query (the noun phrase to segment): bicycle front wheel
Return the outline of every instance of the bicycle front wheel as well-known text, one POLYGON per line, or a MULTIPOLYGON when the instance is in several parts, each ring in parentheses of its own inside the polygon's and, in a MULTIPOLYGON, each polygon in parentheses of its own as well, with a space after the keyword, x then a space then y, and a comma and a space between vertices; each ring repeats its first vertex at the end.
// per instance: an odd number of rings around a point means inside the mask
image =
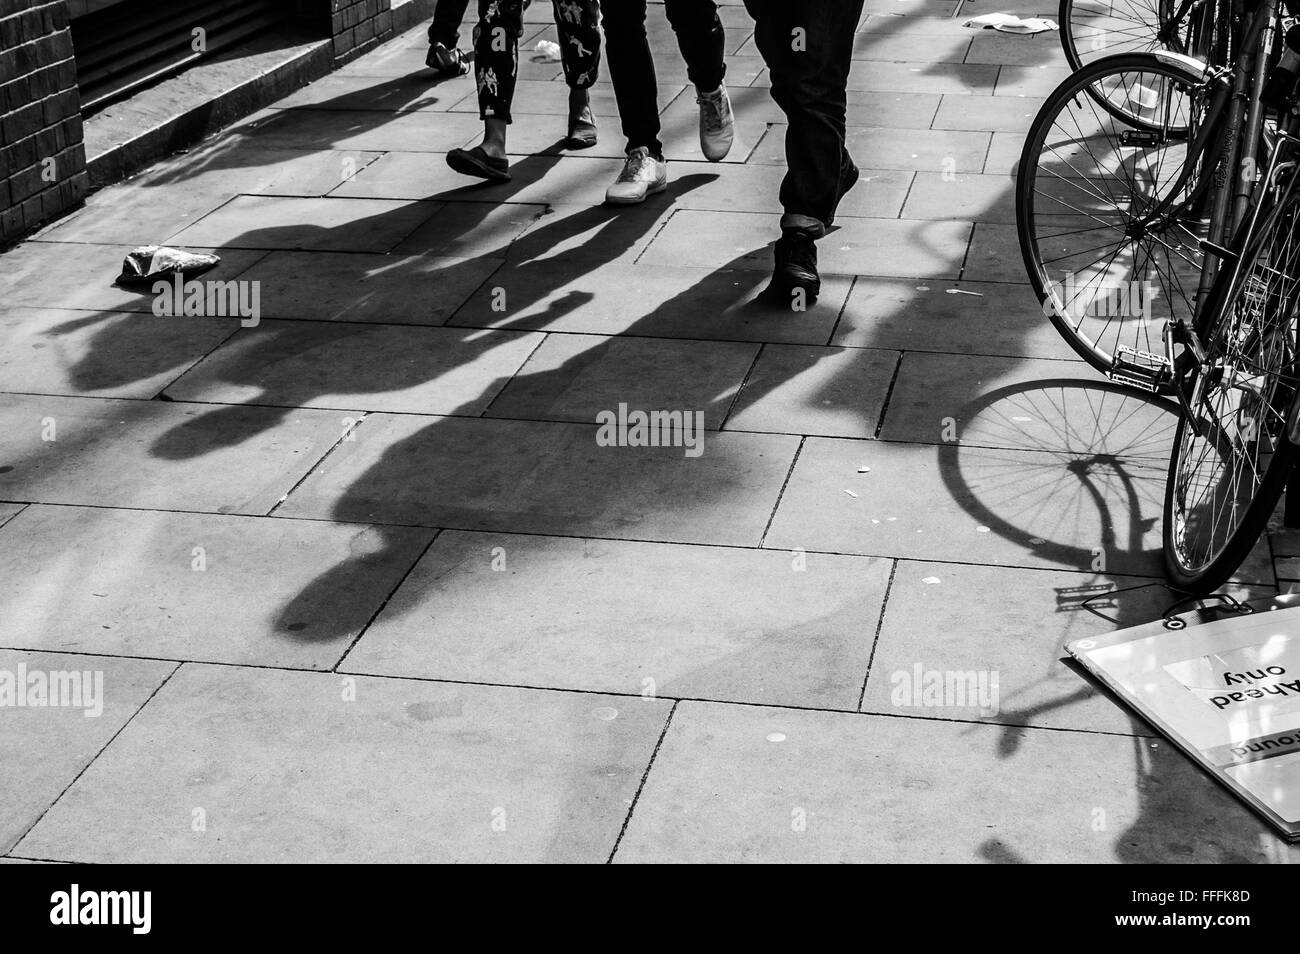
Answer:
POLYGON ((1205 161, 1191 151, 1191 142, 1204 120, 1206 105, 1199 72, 1189 64, 1165 61, 1152 54, 1123 54, 1092 63, 1065 80, 1045 101, 1027 136, 1017 174, 1016 221, 1026 270, 1045 314, 1079 355, 1104 374, 1113 370, 1120 352, 1161 353, 1164 322, 1192 317, 1203 257, 1200 241, 1209 231, 1195 199, 1205 161), (1096 104, 1100 98, 1142 112, 1145 128, 1138 129, 1096 104))
POLYGON ((1294 193, 1267 214, 1237 269, 1223 268, 1209 297, 1203 320, 1206 360, 1202 396, 1178 425, 1171 455, 1164 506, 1163 545, 1167 572, 1174 585, 1195 592, 1208 592, 1227 582, 1257 542, 1277 504, 1300 451, 1287 437, 1286 421, 1297 392, 1296 320, 1300 289, 1300 196, 1294 193))

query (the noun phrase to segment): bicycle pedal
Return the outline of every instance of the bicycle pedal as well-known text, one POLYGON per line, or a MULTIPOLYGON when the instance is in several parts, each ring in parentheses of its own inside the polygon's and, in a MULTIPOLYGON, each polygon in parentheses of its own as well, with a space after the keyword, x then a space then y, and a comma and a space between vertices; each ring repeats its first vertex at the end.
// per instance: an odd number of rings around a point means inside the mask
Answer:
POLYGON ((1119 345, 1115 353, 1112 365, 1107 374, 1108 379, 1153 393, 1157 392, 1162 384, 1172 377, 1172 363, 1164 356, 1119 345))

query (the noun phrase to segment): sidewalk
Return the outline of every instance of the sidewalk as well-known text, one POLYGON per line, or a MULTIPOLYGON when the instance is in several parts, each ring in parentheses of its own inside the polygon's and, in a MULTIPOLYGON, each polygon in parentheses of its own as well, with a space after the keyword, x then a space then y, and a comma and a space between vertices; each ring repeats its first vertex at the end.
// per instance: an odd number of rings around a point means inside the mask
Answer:
MULTIPOLYGON (((1300 860, 1247 810, 1060 660, 1066 640, 1155 619, 1175 599, 1161 586, 1160 511, 1173 415, 1108 384, 1077 359, 1037 310, 1015 239, 1012 169, 1032 115, 1067 71, 1056 35, 1014 36, 963 29, 954 0, 869 0, 851 80, 851 148, 864 174, 821 247, 823 297, 802 316, 761 305, 778 218, 784 130, 742 5, 724 6, 738 143, 722 165, 701 161, 694 99, 661 8, 651 10, 672 187, 642 207, 615 211, 599 205, 623 153, 607 70, 594 94, 601 144, 580 153, 560 152, 567 92, 557 63, 521 62, 510 184, 472 185, 446 168, 442 153, 478 138, 473 80, 427 81, 423 30, 413 30, 197 148, 92 197, 85 208, 0 258, 0 430, 0 670, 102 672, 103 714, 31 706, 0 709, 0 852, 9 858, 72 861, 719 861, 1220 862, 1300 860), (218 251, 223 261, 206 279, 258 282, 262 319, 153 316, 153 299, 112 286, 126 250, 150 242, 218 251), (704 412, 701 456, 676 447, 599 446, 594 420, 619 408, 704 412), (930 693, 934 680, 971 691, 930 693)), ((1243 594, 1271 593, 1276 582, 1267 546, 1242 570, 1243 594)), ((522 52, 555 35, 548 4, 532 4, 522 52)), ((1300 563, 1295 541, 1274 538, 1279 570, 1300 563)))

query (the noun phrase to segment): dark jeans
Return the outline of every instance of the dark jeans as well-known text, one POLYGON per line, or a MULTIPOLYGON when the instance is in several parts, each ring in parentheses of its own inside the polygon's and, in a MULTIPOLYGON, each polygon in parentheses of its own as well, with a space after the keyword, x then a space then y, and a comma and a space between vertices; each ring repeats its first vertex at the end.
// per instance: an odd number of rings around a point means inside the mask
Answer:
MULTIPOLYGON (((494 118, 509 123, 518 72, 518 40, 523 31, 522 16, 524 0, 479 0, 480 19, 474 30, 475 70, 481 119, 494 118)), ((552 0, 564 74, 570 88, 587 89, 593 85, 599 73, 601 43, 598 0, 552 0)))
MULTIPOLYGON (((655 67, 646 31, 647 0, 603 0, 602 11, 609 69, 628 150, 646 146, 656 158, 662 153, 655 67)), ((725 76, 724 51, 724 29, 714 0, 666 0, 665 11, 686 64, 689 81, 700 90, 713 91, 721 85, 725 76)))
POLYGON ((459 39, 459 29, 468 8, 469 0, 437 0, 431 24, 428 29, 428 37, 430 44, 441 43, 449 50, 456 47, 459 39))
POLYGON ((771 73, 771 95, 787 116, 788 126, 785 142, 788 169, 779 194, 786 213, 810 216, 826 224, 833 219, 844 177, 854 166, 845 146, 847 84, 852 58, 855 29, 861 17, 865 0, 824 0, 805 4, 782 0, 745 0, 745 5, 756 22, 755 41, 771 73), (795 29, 803 28, 803 43, 796 43, 795 29))

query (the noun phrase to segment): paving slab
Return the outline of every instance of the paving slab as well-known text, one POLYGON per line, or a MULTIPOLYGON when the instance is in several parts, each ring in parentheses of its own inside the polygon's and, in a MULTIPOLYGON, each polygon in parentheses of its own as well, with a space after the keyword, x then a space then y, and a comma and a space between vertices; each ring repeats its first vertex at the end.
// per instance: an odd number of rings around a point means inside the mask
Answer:
POLYGON ((1157 733, 1067 661, 1066 642, 1156 620, 1181 597, 1159 580, 955 564, 900 561, 891 584, 889 605, 875 644, 862 709, 892 716, 959 720, 1157 737, 1157 733), (953 686, 953 691, 925 696, 926 681, 953 686))
MULTIPOLYGON (((990 29, 967 31, 972 34, 970 49, 965 59, 965 63, 982 63, 1006 66, 1031 66, 1066 67, 1066 62, 1058 31, 1029 35, 1006 34, 990 29)), ((1054 15, 1054 21, 1060 17, 1054 15)))
POLYGON ((669 703, 509 688, 440 685, 403 680, 186 665, 19 844, 20 855, 81 861, 164 862, 604 862, 614 843, 666 719, 669 703))
POLYGON ((1012 225, 979 222, 974 225, 970 245, 962 272, 962 278, 974 281, 991 281, 1029 284, 1029 279, 1025 269, 1016 227, 1012 225))
POLYGON ((1093 463, 1093 454, 969 447, 955 442, 933 446, 812 438, 806 439, 765 540, 765 546, 984 564, 1163 575, 1159 528, 1167 463, 1148 458, 1093 463), (872 468, 865 481, 856 474, 862 465, 872 468), (856 498, 845 493, 846 487, 857 491, 856 498))
POLYGON ((999 354, 1072 359, 1075 353, 1041 312, 1033 293, 1026 285, 982 282, 925 282, 859 277, 855 282, 834 334, 833 344, 914 351, 999 354))
MULTIPOLYGON (((990 141, 990 133, 986 131, 958 131, 939 129, 874 128, 867 126, 850 126, 847 131, 846 141, 848 151, 858 165, 863 168, 937 172, 945 171, 945 160, 956 170, 975 170, 983 167, 990 141)), ((786 164, 784 140, 787 128, 784 124, 772 125, 754 152, 749 163, 786 164)))
MULTIPOLYGON (((621 404, 644 410, 679 410, 689 414, 702 413, 705 428, 719 429, 759 352, 759 344, 731 342, 675 341, 663 339, 551 334, 528 356, 525 364, 492 401, 487 416, 519 419, 594 422, 600 412, 615 409, 621 404)), ((530 342, 539 335, 525 335, 530 342)))
MULTIPOLYGON (((422 74, 395 77, 390 82, 379 83, 355 73, 344 74, 334 73, 316 80, 275 103, 276 109, 307 108, 325 110, 372 110, 397 113, 424 111, 444 111, 452 108, 472 91, 472 81, 468 84, 452 82, 432 83, 422 74)), ((427 52, 427 43, 421 50, 427 52)))
MULTIPOLYGON (((970 225, 963 222, 852 218, 837 219, 836 228, 817 244, 821 271, 834 274, 861 274, 956 278, 970 225)), ((674 214, 637 262, 648 265, 688 265, 702 268, 728 266, 770 270, 772 265, 770 245, 780 233, 780 215, 769 214, 702 212, 684 209, 674 214)))
MULTIPOLYGON (((502 269, 501 277, 510 270, 533 265, 532 274, 541 276, 536 291, 529 293, 529 300, 551 289, 565 276, 596 273, 599 269, 614 263, 633 264, 676 210, 675 199, 710 180, 713 175, 691 173, 670 181, 667 191, 633 207, 557 203, 530 221, 526 229, 504 252, 511 261, 511 269, 502 269)), ((450 208, 460 208, 464 203, 453 203, 450 208)))
POLYGON ((728 430, 771 432, 858 438, 874 438, 899 356, 897 352, 771 344, 765 345, 725 425, 728 430))
POLYGON ((1015 225, 1014 183, 1005 176, 959 172, 953 163, 953 168, 943 172, 917 172, 901 214, 902 219, 950 219, 1015 225))
POLYGON ((361 413, 229 406, 184 405, 170 402, 13 395, 0 400, 0 422, 9 439, 0 481, 0 500, 239 513, 266 513, 345 433, 361 413))
POLYGON ((1110 383, 1080 360, 1028 360, 1020 358, 911 353, 904 356, 890 398, 888 415, 880 435, 887 440, 939 443, 953 434, 964 444, 1104 457, 1168 459, 1178 418, 1176 404, 1110 383))
POLYGON ((271 318, 422 325, 442 325, 497 269, 501 262, 494 258, 471 258, 418 254, 383 254, 276 251, 267 254, 242 275, 248 281, 258 281, 262 315, 271 318))
POLYGON ((340 666, 341 671, 611 692, 660 697, 687 697, 854 710, 861 692, 870 641, 877 624, 889 574, 889 561, 738 549, 447 531, 443 533, 340 666), (543 620, 536 612, 541 605, 550 607, 543 620))
POLYGON ((0 539, 10 543, 0 555, 0 645, 16 648, 327 670, 338 661, 432 538, 428 530, 337 525, 313 521, 95 508, 32 506, 0 530, 0 539))
POLYGON ((848 78, 848 90, 853 91, 860 89, 878 91, 897 90, 948 95, 990 95, 998 80, 999 67, 990 65, 974 65, 937 62, 901 62, 857 61, 853 65, 848 78))
POLYGON ((210 146, 161 164, 130 182, 99 191, 88 198, 85 207, 39 234, 42 241, 66 241, 137 245, 159 244, 242 193, 301 197, 322 196, 380 157, 379 152, 283 150, 210 146))
POLYGON ((172 672, 175 664, 153 661, 0 650, 0 671, 5 678, 30 687, 33 675, 47 685, 67 685, 70 695, 59 701, 79 704, 6 706, 0 724, 0 759, 6 767, 0 786, 0 851, 8 852, 172 672))
MULTIPOLYGON (((514 117, 533 116, 558 116, 554 123, 557 134, 563 137, 567 132, 566 118, 569 112, 569 88, 567 83, 520 79, 516 83, 511 112, 514 117)), ((612 83, 606 82, 593 86, 588 92, 588 98, 599 128, 607 124, 612 132, 618 129, 618 113, 612 83)), ((477 116, 479 112, 477 92, 471 88, 464 96, 449 107, 454 112, 470 112, 477 116)), ((660 102, 667 102, 680 93, 684 86, 663 84, 659 88, 660 102)))
POLYGON ((444 153, 392 151, 333 191, 334 196, 481 202, 550 203, 597 205, 604 202, 605 190, 622 169, 623 161, 618 158, 588 157, 580 153, 562 155, 510 156, 512 181, 505 183, 491 183, 461 175, 448 167, 444 153))
POLYGON ((1062 59, 1059 65, 1013 66, 1002 65, 994 92, 994 96, 1028 97, 1046 98, 1063 82, 1071 75, 1072 72, 1062 59))
POLYGON ((690 702, 677 709, 614 859, 618 862, 804 862, 983 863, 1052 862, 1261 862, 1288 849, 1250 811, 1165 742, 1110 735, 1030 729, 1017 734, 1013 745, 1000 727, 690 702), (978 780, 978 784, 954 784, 954 779, 978 780))
POLYGON ((797 437, 706 432, 700 457, 686 457, 686 447, 599 446, 595 425, 456 418, 426 418, 372 414, 356 432, 356 440, 343 443, 292 495, 278 512, 282 515, 469 529, 747 546, 758 544, 797 449, 797 437))
POLYGON ((689 339, 825 343, 849 294, 851 278, 824 275, 820 297, 797 315, 786 304, 772 303, 762 294, 770 277, 764 272, 746 268, 724 268, 706 272, 692 267, 644 266, 615 262, 593 270, 545 259, 504 268, 483 285, 448 323, 473 327, 502 327, 600 334, 624 334, 689 339), (496 309, 497 289, 502 289, 504 305, 496 309))
POLYGON ((232 127, 222 135, 229 148, 272 147, 343 151, 386 151, 391 150, 443 152, 468 143, 482 134, 482 123, 475 115, 440 111, 395 113, 371 110, 328 110, 303 108, 265 110, 232 127))
MULTIPOLYGON (((440 255, 444 256, 498 258, 503 256, 511 243, 534 223, 547 207, 537 204, 499 204, 478 202, 437 203, 439 210, 410 233, 392 250, 399 254, 440 255)), ((350 201, 383 201, 379 200, 345 200, 350 201)))
POLYGON ((406 202, 375 199, 310 198, 238 196, 189 227, 180 230, 168 239, 170 244, 269 249, 303 249, 324 251, 385 252, 390 250, 444 207, 436 202, 406 202))
POLYGON ((0 314, 0 386, 4 391, 55 394, 150 398, 240 327, 238 318, 172 318, 121 312, 94 312, 15 306, 0 314))
MULTIPOLYGON (((4 254, 5 271, 0 277, 0 294, 8 306, 27 305, 36 307, 152 313, 155 299, 150 288, 142 291, 113 284, 122 271, 123 259, 134 246, 30 241, 4 254)), ((225 282, 236 278, 265 254, 259 250, 223 250, 219 252, 220 264, 202 275, 204 281, 225 282)), ((204 253, 213 252, 211 246, 189 250, 204 253)))
POLYGON ((474 333, 453 329, 367 324, 270 321, 242 331, 167 388, 166 395, 174 400, 223 404, 265 404, 289 407, 345 408, 425 414, 480 414, 543 341, 542 334, 501 331, 474 333))
POLYGON ((937 130, 977 130, 983 132, 1027 132, 1042 105, 1042 98, 1028 97, 975 97, 945 94, 934 120, 933 128, 937 130))

